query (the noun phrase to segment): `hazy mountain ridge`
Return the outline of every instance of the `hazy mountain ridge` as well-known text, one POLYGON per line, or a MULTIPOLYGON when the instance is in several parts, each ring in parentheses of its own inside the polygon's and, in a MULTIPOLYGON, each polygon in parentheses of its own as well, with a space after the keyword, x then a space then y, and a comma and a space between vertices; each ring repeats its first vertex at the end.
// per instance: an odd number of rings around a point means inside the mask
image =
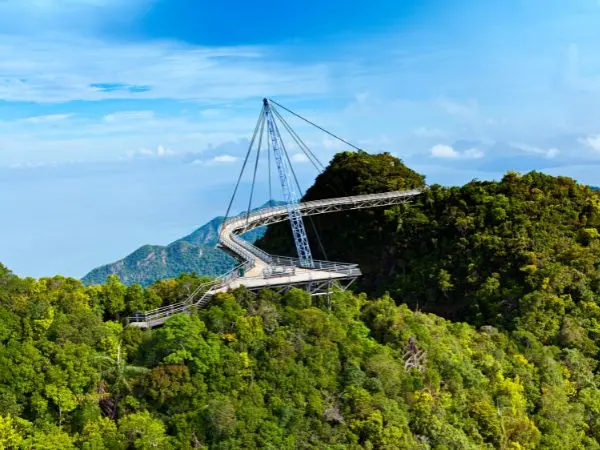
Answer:
MULTIPOLYGON (((156 245, 145 245, 139 248, 124 258, 115 262, 95 268, 83 277, 82 281, 87 285, 104 283, 109 275, 117 275, 124 284, 129 285, 137 283, 143 286, 147 286, 158 280, 177 277, 182 273, 195 273, 199 275, 217 276, 231 269, 235 264, 235 260, 221 250, 216 247, 218 240, 218 230, 225 217, 219 216, 214 218, 188 235, 166 246, 156 245)), ((244 234, 243 238, 253 242, 264 235, 266 228, 259 228, 244 234)), ((256 209, 268 206, 268 202, 256 209)), ((282 202, 270 202, 275 206, 282 202)))

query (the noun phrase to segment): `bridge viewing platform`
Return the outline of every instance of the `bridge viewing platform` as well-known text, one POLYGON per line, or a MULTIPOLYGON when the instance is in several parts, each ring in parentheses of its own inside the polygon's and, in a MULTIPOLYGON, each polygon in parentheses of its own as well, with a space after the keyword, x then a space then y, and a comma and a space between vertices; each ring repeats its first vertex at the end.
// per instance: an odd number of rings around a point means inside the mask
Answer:
MULTIPOLYGON (((300 259, 271 255, 241 238, 241 234, 262 226, 284 221, 288 219, 287 205, 259 209, 258 210, 227 219, 221 226, 219 234, 219 246, 240 261, 240 265, 228 273, 198 287, 185 301, 154 310, 129 318, 129 325, 146 328, 162 325, 168 318, 176 314, 185 313, 206 305, 214 295, 243 286, 253 291, 269 288, 282 291, 295 287, 304 288, 313 295, 323 295, 331 292, 334 283, 345 289, 362 274, 357 264, 313 260, 312 267, 304 267, 300 259)), ((413 190, 335 198, 299 203, 297 207, 303 217, 334 212, 395 205, 404 203, 423 192, 422 188, 413 190)))

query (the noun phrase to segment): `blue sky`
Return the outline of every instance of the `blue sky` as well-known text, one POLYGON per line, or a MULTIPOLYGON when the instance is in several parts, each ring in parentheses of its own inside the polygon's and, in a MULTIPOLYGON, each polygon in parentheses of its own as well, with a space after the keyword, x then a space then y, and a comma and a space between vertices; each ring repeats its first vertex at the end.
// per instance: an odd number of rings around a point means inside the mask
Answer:
MULTIPOLYGON (((506 170, 539 170, 573 177, 585 183, 600 184, 600 4, 599 0, 539 0, 441 1, 376 0, 279 2, 216 2, 181 0, 0 0, 0 203, 4 211, 0 227, 0 260, 20 275, 43 276, 58 273, 79 277, 97 265, 116 260, 145 243, 165 244, 188 233, 216 215, 223 213, 264 96, 269 96, 370 151, 388 150, 428 177, 429 183, 456 184, 471 180, 499 178, 506 170)), ((326 136, 289 119, 323 161, 342 148, 326 136)), ((303 185, 309 186, 316 173, 298 157, 298 168, 303 185)), ((255 204, 268 198, 263 172, 255 204)))

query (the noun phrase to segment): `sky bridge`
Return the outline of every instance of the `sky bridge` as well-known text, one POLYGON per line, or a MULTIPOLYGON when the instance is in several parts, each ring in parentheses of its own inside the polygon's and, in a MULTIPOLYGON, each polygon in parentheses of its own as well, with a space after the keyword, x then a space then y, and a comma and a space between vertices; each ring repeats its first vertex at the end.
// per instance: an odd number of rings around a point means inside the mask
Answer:
MULTIPOLYGON (((265 99, 259 120, 229 205, 225 220, 219 229, 219 247, 235 258, 240 263, 233 270, 197 288, 185 301, 129 317, 129 325, 144 328, 160 326, 170 317, 176 314, 186 313, 205 306, 214 295, 243 286, 252 292, 268 288, 283 292, 294 287, 305 289, 312 295, 328 295, 336 286, 340 289, 347 289, 361 274, 358 264, 313 260, 303 222, 303 217, 350 210, 397 205, 407 202, 421 193, 422 189, 333 198, 299 203, 297 194, 300 190, 291 162, 275 121, 276 116, 311 161, 318 168, 316 157, 299 138, 271 103, 277 103, 265 99), (250 208, 263 137, 263 133, 267 135, 269 162, 272 154, 275 160, 285 201, 285 205, 263 208, 252 212, 250 208), (254 229, 286 220, 290 221, 299 258, 270 255, 242 238, 242 234, 254 229), (250 202, 246 212, 234 217, 227 217, 258 135, 258 146, 250 202)), ((332 136, 355 148, 352 144, 318 127, 332 136)))

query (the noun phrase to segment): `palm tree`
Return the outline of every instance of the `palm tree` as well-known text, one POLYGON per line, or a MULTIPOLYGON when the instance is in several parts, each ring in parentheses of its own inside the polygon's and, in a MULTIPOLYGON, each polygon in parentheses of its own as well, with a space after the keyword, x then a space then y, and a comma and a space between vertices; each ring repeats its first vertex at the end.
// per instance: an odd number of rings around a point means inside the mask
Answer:
POLYGON ((128 364, 125 358, 121 357, 121 341, 119 341, 117 348, 117 357, 113 358, 107 355, 100 355, 95 358, 106 369, 102 371, 102 379, 99 384, 97 391, 102 398, 99 402, 101 408, 106 416, 112 419, 116 418, 119 403, 127 393, 131 392, 132 390, 129 380, 135 376, 144 375, 151 371, 147 368, 128 364))

